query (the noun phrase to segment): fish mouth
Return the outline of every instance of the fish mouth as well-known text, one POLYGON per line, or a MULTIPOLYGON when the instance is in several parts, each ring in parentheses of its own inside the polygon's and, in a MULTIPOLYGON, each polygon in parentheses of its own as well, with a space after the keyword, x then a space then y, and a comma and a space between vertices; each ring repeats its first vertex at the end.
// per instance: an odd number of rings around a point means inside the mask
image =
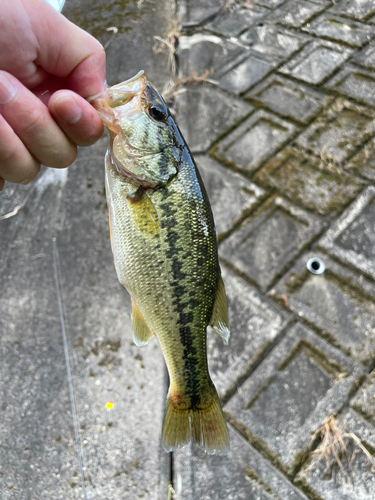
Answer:
POLYGON ((126 144, 126 155, 134 158, 150 156, 160 153, 160 151, 152 151, 137 148, 131 145, 121 128, 119 123, 128 119, 134 114, 142 111, 144 106, 142 99, 146 91, 148 83, 145 72, 142 70, 130 79, 108 88, 98 94, 87 99, 97 111, 104 125, 109 129, 111 138, 110 140, 109 155, 111 163, 115 168, 117 172, 131 182, 146 188, 155 188, 158 184, 141 178, 127 169, 117 160, 113 150, 113 142, 116 137, 120 135, 122 143, 126 144))
POLYGON ((133 113, 142 111, 142 102, 141 97, 144 93, 147 85, 147 78, 145 73, 142 69, 138 74, 126 81, 108 88, 96 95, 92 96, 87 99, 97 111, 104 125, 117 136, 121 132, 121 128, 118 123, 122 119, 129 118, 133 113), (126 103, 126 108, 123 107, 126 103))

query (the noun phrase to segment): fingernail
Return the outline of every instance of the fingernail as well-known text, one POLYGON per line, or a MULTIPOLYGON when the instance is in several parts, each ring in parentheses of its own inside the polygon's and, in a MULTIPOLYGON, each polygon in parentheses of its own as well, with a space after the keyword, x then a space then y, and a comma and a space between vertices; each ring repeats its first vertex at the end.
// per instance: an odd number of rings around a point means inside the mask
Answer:
POLYGON ((9 77, 8 77, 6 73, 0 71, 0 105, 5 104, 11 100, 16 94, 17 93, 17 89, 13 84, 9 77))
POLYGON ((82 115, 82 110, 75 100, 69 93, 69 95, 61 94, 56 100, 54 105, 56 114, 64 121, 69 124, 73 124, 77 123, 80 119, 82 115))

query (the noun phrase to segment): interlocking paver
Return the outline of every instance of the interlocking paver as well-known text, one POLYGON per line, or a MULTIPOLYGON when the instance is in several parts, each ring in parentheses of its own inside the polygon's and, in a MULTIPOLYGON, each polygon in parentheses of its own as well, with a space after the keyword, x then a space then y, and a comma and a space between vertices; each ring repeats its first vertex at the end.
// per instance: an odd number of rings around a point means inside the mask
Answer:
POLYGON ((268 7, 274 8, 283 3, 284 0, 257 0, 257 2, 256 3, 260 5, 264 5, 268 7))
POLYGON ((346 65, 341 71, 325 84, 325 87, 335 90, 341 94, 351 97, 362 102, 363 103, 375 106, 375 98, 373 90, 375 83, 373 72, 364 70, 352 65, 346 65))
POLYGON ((330 106, 323 111, 302 134, 297 137, 296 143, 305 148, 311 150, 323 159, 341 164, 353 154, 357 148, 374 134, 375 130, 375 121, 370 110, 364 106, 355 105, 341 99, 338 99, 330 106))
POLYGON ((319 110, 329 102, 329 97, 310 88, 302 84, 297 83, 279 75, 272 74, 246 94, 246 98, 265 105, 273 111, 286 117, 294 119, 301 122, 305 122, 318 113, 319 110))
POLYGON ((298 28, 309 21, 310 19, 330 5, 329 1, 318 2, 306 0, 289 0, 281 5, 280 7, 276 8, 272 14, 267 17, 267 22, 279 23, 289 27, 298 28))
POLYGON ((243 56, 246 52, 246 48, 215 35, 198 33, 191 36, 181 36, 179 42, 179 69, 181 76, 189 77, 192 72, 199 76, 206 71, 213 71, 212 78, 216 78, 216 70, 222 70, 223 67, 233 65, 238 58, 243 56))
POLYGON ((224 71, 218 72, 219 82, 221 87, 235 94, 241 94, 245 92, 258 82, 274 69, 277 64, 276 61, 272 62, 260 55, 255 55, 249 51, 246 56, 234 64, 226 66, 224 71))
POLYGON ((356 47, 361 47, 374 36, 373 27, 368 25, 339 16, 335 15, 331 12, 327 12, 313 20, 312 22, 306 25, 303 29, 320 37, 331 39, 335 41, 340 41, 356 47))
POLYGON ((263 6, 254 5, 250 8, 246 8, 246 6, 230 9, 228 13, 217 16, 214 20, 205 26, 206 29, 214 32, 226 37, 236 37, 246 28, 250 25, 259 23, 270 11, 269 9, 263 6))
POLYGON ((363 277, 342 266, 323 254, 310 251, 302 256, 293 267, 270 292, 270 296, 276 298, 297 315, 316 328, 325 338, 351 356, 355 361, 363 366, 370 367, 373 363, 375 352, 375 299, 375 286, 363 277), (316 275, 309 272, 306 267, 308 260, 317 256, 325 262, 326 269, 323 274, 316 275))
POLYGON ((324 215, 334 215, 342 211, 345 206, 356 197, 363 188, 363 183, 353 178, 337 172, 333 169, 326 168, 319 159, 306 155, 296 148, 290 147, 284 149, 261 168, 253 178, 256 183, 269 190, 275 190, 281 193, 293 202, 324 215))
POLYGON ((181 118, 179 121, 179 125, 183 134, 193 153, 199 153, 207 151, 213 142, 228 129, 251 113, 255 109, 250 104, 246 104, 242 101, 233 97, 229 98, 219 87, 207 84, 198 86, 194 85, 185 87, 183 92, 178 94, 176 98, 176 111, 181 118), (202 130, 208 131, 202 135, 202 130))
POLYGON ((199 0, 190 0, 187 2, 181 2, 180 8, 180 12, 181 20, 183 26, 191 26, 198 25, 202 24, 213 16, 219 14, 220 10, 225 6, 227 0, 207 0, 203 3, 199 0))
POLYGON ((360 388, 356 395, 351 402, 352 408, 364 416, 366 420, 375 426, 375 370, 373 370, 369 377, 365 382, 360 388))
POLYGON ((369 187, 356 200, 342 215, 329 230, 323 239, 319 242, 319 246, 325 249, 342 261, 350 264, 369 276, 375 279, 375 187, 369 187))
POLYGON ((339 410, 346 400, 353 383, 361 374, 361 370, 353 365, 347 358, 301 325, 296 325, 252 374, 224 407, 234 419, 234 423, 246 436, 253 443, 287 474, 293 475, 307 450, 312 435, 330 412, 339 410))
POLYGON ((246 442, 237 432, 230 428, 231 450, 229 457, 216 457, 204 455, 196 448, 179 450, 174 454, 175 485, 176 493, 179 500, 227 500, 249 500, 249 498, 259 500, 307 500, 306 496, 296 488, 253 447, 246 442))
POLYGON ((229 346, 225 346, 221 338, 211 331, 208 336, 208 358, 211 375, 221 397, 226 397, 235 390, 237 385, 249 371, 261 358, 290 320, 288 316, 251 286, 222 266, 222 271, 227 294, 231 335, 229 346))
POLYGON ((352 50, 337 44, 322 40, 313 40, 300 52, 293 58, 279 69, 281 72, 293 76, 294 78, 302 80, 312 84, 320 84, 332 74, 342 63, 348 59, 353 52, 352 50))
POLYGON ((242 176, 222 166, 216 161, 207 156, 200 155, 195 157, 199 169, 205 185, 209 198, 214 217, 215 225, 219 239, 247 216, 267 195, 263 189, 242 176))
POLYGON ((370 16, 375 12, 375 6, 373 0, 343 0, 333 5, 330 10, 336 12, 353 17, 357 19, 361 19, 366 18, 370 16))
POLYGON ((263 291, 267 290, 282 270, 286 268, 301 249, 309 243, 322 230, 322 223, 320 219, 290 204, 281 198, 272 197, 263 204, 258 211, 244 221, 238 230, 221 243, 219 250, 219 255, 254 283, 263 291))
POLYGON ((221 141, 215 149, 214 155, 218 158, 245 172, 251 172, 255 170, 292 136, 296 130, 296 125, 279 118, 275 115, 266 111, 260 110, 255 112, 221 141))
MULTIPOLYGON (((341 451, 342 467, 340 468, 337 463, 327 466, 323 457, 319 463, 312 466, 311 460, 308 461, 301 472, 297 476, 295 482, 310 493, 315 499, 316 495, 323 500, 373 500, 375 487, 375 474, 371 470, 372 464, 363 451, 362 452, 353 439, 345 438, 348 448, 349 449, 341 451)), ((339 425, 345 427, 343 432, 348 433, 352 433, 360 439, 363 444, 373 450, 375 446, 375 428, 354 411, 350 410, 342 415, 339 420, 339 425)))
POLYGON ((291 56, 295 52, 299 50, 307 41, 306 37, 302 35, 278 26, 271 24, 265 24, 261 26, 250 26, 240 37, 240 41, 250 46, 254 52, 270 57, 273 60, 280 62, 291 56))
POLYGON ((370 180, 375 181, 375 138, 372 138, 364 145, 362 149, 349 160, 345 165, 345 170, 355 175, 359 175, 370 180))
POLYGON ((353 61, 357 64, 358 64, 367 68, 374 69, 375 67, 375 44, 374 42, 370 42, 369 44, 364 47, 358 52, 357 52, 353 55, 352 60, 353 61))

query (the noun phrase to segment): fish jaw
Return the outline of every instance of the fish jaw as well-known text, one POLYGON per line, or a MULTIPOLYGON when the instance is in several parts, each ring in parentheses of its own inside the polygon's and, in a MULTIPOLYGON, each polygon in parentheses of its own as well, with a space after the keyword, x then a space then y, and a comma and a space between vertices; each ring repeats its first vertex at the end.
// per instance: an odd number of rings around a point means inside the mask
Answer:
POLYGON ((95 96, 91 97, 89 101, 98 112, 104 125, 110 130, 111 139, 109 147, 113 164, 114 164, 118 173, 146 189, 152 189, 166 186, 177 173, 182 148, 180 144, 181 140, 176 135, 176 127, 171 127, 168 109, 160 94, 148 82, 145 74, 142 70, 135 77, 107 89, 95 96), (162 120, 153 119, 150 109, 161 114, 163 118, 162 120))
POLYGON ((141 97, 146 88, 147 82, 147 78, 144 71, 140 71, 137 75, 126 81, 106 89, 100 93, 87 99, 97 111, 104 125, 112 132, 117 135, 122 133, 119 123, 122 120, 127 120, 133 113, 141 111, 141 97))

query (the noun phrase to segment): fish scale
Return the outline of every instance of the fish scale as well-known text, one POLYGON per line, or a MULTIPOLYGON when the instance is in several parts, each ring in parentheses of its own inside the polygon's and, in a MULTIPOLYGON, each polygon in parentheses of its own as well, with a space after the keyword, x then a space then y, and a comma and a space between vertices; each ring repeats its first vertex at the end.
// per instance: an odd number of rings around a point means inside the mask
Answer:
POLYGON ((208 453, 227 453, 229 446, 228 433, 216 390, 208 373, 206 346, 206 331, 209 324, 226 342, 229 336, 226 300, 219 266, 215 230, 210 205, 201 179, 190 152, 160 95, 148 83, 143 72, 135 78, 106 90, 104 96, 98 96, 93 103, 111 132, 111 144, 116 144, 116 150, 110 147, 106 156, 106 189, 110 218, 112 247, 117 275, 132 297, 133 338, 137 345, 145 345, 153 335, 159 340, 170 377, 170 387, 167 399, 163 428, 163 446, 168 451, 186 445, 191 439, 196 442, 208 453), (161 123, 154 119, 150 110, 152 106, 157 107, 156 118, 163 118, 161 123), (116 99, 112 95, 120 95, 119 107, 116 111, 116 99), (147 151, 147 164, 144 156, 141 151, 147 151), (147 134, 140 134, 139 129, 147 130, 147 134))

